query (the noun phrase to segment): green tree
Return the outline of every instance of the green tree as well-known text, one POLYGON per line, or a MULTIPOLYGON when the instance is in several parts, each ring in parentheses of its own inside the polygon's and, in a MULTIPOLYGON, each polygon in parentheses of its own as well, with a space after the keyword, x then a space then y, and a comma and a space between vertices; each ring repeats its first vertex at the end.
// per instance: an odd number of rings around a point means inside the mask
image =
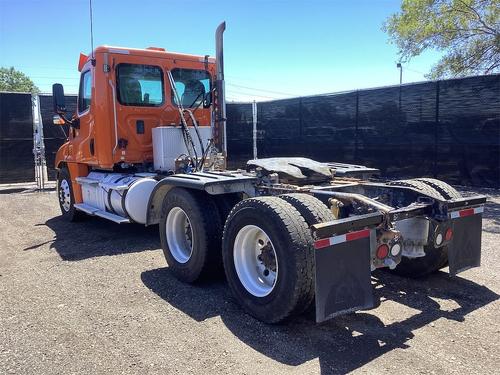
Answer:
POLYGON ((21 72, 16 70, 12 67, 8 68, 0 67, 0 91, 19 92, 23 92, 38 93, 39 89, 28 76, 21 72))
POLYGON ((426 50, 432 49, 443 52, 443 56, 428 74, 429 78, 461 77, 461 76, 498 73, 500 66, 500 0, 403 0, 400 12, 389 17, 383 26, 383 30, 389 34, 391 41, 398 46, 401 61, 406 62, 426 50))

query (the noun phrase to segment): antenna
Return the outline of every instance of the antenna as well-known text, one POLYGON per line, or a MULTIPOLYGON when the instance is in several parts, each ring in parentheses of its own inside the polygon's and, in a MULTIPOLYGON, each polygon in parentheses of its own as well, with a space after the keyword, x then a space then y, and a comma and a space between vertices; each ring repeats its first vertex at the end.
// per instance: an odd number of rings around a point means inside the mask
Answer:
POLYGON ((89 0, 90 18, 90 30, 91 48, 91 61, 93 66, 95 66, 95 61, 93 43, 93 21, 92 4, 92 0, 89 0))

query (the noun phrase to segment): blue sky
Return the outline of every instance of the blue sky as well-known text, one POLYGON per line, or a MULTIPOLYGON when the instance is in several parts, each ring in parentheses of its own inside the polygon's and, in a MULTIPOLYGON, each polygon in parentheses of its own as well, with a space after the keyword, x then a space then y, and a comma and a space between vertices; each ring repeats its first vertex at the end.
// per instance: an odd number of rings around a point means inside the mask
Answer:
MULTIPOLYGON (((308 1, 256 0, 252 1, 156 0, 93 0, 94 20, 94 46, 103 44, 141 48, 155 45, 172 51, 199 54, 214 54, 214 30, 221 20, 228 22, 225 37, 225 60, 228 100, 265 100, 388 85, 399 83, 399 72, 396 67, 397 51, 381 28, 385 19, 400 8, 400 0, 312 0, 308 1)), ((76 93, 78 81, 77 63, 80 52, 88 53, 90 49, 89 0, 0 0, 0 66, 13 66, 29 75, 43 92, 49 92, 54 81, 63 83, 67 93, 76 93)), ((403 82, 425 81, 424 75, 440 56, 435 52, 429 52, 404 65, 403 82)))

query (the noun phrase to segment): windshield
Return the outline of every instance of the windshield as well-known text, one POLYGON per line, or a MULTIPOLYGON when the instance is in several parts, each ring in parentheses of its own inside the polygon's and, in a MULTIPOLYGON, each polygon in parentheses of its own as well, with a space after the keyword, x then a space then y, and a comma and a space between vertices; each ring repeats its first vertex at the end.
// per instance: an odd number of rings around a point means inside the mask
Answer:
MULTIPOLYGON (((182 104, 183 108, 191 108, 199 106, 203 100, 206 93, 210 92, 210 76, 209 71, 177 68, 170 71, 174 80, 176 89, 182 104)), ((176 99, 174 94, 172 91, 172 101, 175 105, 179 104, 176 99)))

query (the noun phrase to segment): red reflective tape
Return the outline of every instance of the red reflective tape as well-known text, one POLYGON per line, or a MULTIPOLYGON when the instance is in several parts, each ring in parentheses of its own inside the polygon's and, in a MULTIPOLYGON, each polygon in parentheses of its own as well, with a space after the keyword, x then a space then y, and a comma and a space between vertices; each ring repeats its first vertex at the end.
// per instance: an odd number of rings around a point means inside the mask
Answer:
POLYGON ((459 213, 460 217, 464 217, 473 215, 475 214, 474 209, 475 208, 469 208, 471 209, 467 209, 459 211, 459 213))
POLYGON ((367 237, 370 235, 370 231, 369 229, 365 229, 360 231, 352 232, 346 234, 346 241, 350 241, 359 239, 367 237))
POLYGON ((324 239, 321 239, 314 242, 314 247, 315 249, 319 249, 330 246, 330 239, 328 238, 324 239))

